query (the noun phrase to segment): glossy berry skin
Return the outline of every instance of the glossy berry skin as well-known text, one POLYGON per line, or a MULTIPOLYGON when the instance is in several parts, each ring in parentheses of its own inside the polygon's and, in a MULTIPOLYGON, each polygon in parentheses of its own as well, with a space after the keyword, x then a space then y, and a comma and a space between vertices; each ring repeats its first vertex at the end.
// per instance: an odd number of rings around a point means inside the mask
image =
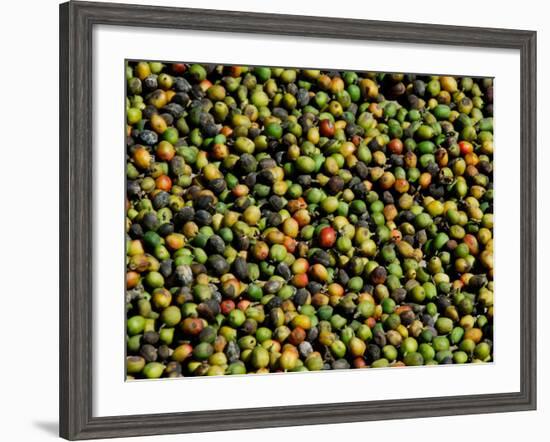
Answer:
POLYGON ((319 238, 319 245, 324 248, 329 248, 333 247, 336 241, 337 235, 335 230, 331 227, 325 227, 320 231, 319 238))

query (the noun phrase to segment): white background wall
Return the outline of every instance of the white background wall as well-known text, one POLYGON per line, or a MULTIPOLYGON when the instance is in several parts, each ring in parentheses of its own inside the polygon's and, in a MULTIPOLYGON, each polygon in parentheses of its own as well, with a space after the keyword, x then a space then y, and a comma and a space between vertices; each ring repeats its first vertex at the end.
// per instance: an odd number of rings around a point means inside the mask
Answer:
MULTIPOLYGON (((0 145, 2 160, 0 169, 0 192, 2 199, 0 216, 0 438, 9 441, 33 441, 51 440, 57 437, 58 384, 58 232, 58 2, 54 0, 3 2, 0 47, 0 145)), ((516 413, 316 426, 158 437, 161 441, 258 441, 293 440, 324 441, 345 440, 354 436, 364 440, 427 440, 441 438, 447 441, 482 440, 508 441, 521 439, 539 433, 538 441, 544 439, 550 417, 550 392, 546 374, 548 370, 550 330, 545 321, 550 304, 546 294, 549 238, 545 225, 549 223, 548 193, 550 174, 544 171, 549 163, 547 122, 550 118, 548 88, 550 73, 550 21, 544 2, 535 0, 487 2, 464 0, 458 2, 394 0, 390 1, 253 0, 155 1, 132 0, 137 3, 299 14, 402 21, 532 29, 538 31, 538 121, 539 171, 538 236, 539 312, 538 326, 539 394, 538 411, 516 413)))

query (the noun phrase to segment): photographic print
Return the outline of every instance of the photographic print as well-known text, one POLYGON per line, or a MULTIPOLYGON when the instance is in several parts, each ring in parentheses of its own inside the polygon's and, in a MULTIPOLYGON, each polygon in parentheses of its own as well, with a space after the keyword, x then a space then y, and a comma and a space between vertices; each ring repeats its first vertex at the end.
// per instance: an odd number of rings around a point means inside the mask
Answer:
POLYGON ((60 435, 68 440, 155 435, 536 410, 536 217, 536 31, 356 19, 70 1, 60 6, 60 163, 59 167, 60 353, 60 435), (497 321, 494 310, 494 290, 499 294, 497 321))
POLYGON ((232 375, 493 362, 493 79, 402 73, 367 72, 133 60, 126 63, 126 176, 126 243, 127 379, 232 375))

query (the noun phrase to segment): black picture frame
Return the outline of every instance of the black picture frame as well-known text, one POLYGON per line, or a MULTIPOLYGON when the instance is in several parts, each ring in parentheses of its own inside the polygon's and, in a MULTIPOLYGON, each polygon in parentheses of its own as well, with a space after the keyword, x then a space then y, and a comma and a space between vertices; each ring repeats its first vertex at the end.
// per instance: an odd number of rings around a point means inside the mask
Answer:
POLYGON ((536 31, 481 28, 334 18, 129 5, 72 1, 60 5, 60 316, 60 436, 69 440, 182 433, 317 424, 530 410, 536 409, 536 31), (152 28, 181 28, 197 30, 300 36, 492 48, 507 48, 520 50, 521 76, 521 173, 519 178, 521 189, 521 311, 520 338, 521 388, 520 392, 446 397, 225 410, 213 411, 142 415, 99 417, 92 416, 92 269, 91 252, 94 247, 92 235, 92 169, 99 166, 92 159, 92 28, 100 24, 152 28))

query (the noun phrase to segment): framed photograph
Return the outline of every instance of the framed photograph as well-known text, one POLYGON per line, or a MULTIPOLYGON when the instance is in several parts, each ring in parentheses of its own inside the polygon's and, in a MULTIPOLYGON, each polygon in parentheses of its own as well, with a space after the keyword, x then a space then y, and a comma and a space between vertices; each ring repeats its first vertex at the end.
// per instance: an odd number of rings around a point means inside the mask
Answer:
POLYGON ((536 409, 536 33, 530 31, 98 3, 70 2, 60 5, 60 436, 70 440, 529 410, 536 409))

